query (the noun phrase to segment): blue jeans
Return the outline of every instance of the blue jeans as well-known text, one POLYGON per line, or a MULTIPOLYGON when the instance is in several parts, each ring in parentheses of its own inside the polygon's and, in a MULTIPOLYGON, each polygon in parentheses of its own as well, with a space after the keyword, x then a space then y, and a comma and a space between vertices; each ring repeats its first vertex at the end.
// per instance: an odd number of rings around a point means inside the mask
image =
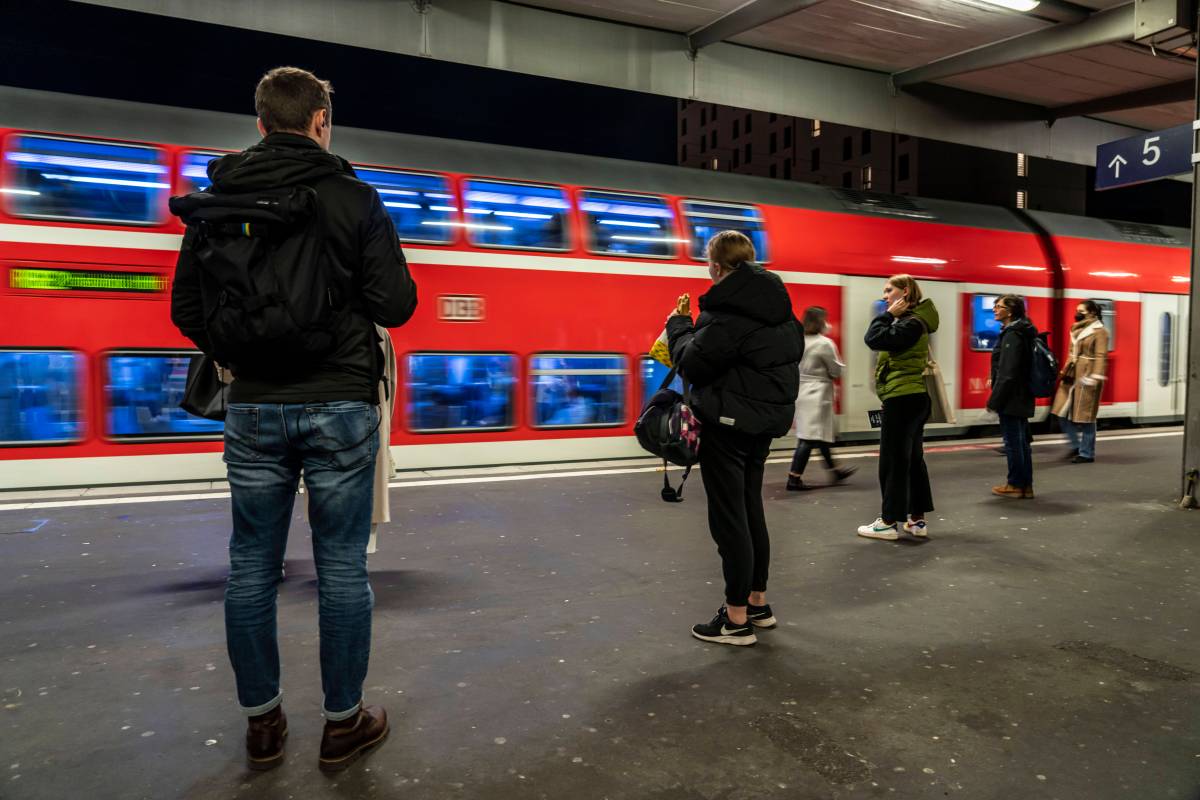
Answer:
POLYGON ((1008 464, 1007 484, 1023 488, 1033 486, 1032 450, 1029 438, 1029 420, 1024 417, 999 413, 999 418, 1008 464))
POLYGON ((1078 450, 1078 454, 1084 458, 1095 459, 1095 446, 1097 426, 1095 422, 1087 423, 1075 423, 1067 417, 1060 417, 1060 427, 1066 435, 1072 448, 1078 450))
POLYGON ((366 567, 366 551, 371 525, 375 461, 378 444, 378 408, 364 402, 342 401, 300 404, 230 404, 225 425, 225 459, 232 495, 233 531, 230 543, 230 572, 225 595, 225 618, 228 653, 235 673, 239 704, 249 717, 268 712, 281 703, 280 668, 276 627, 277 591, 298 482, 302 470, 308 494, 314 559, 318 576, 320 654, 325 716, 334 721, 352 717, 360 706, 369 657, 373 598, 366 567))

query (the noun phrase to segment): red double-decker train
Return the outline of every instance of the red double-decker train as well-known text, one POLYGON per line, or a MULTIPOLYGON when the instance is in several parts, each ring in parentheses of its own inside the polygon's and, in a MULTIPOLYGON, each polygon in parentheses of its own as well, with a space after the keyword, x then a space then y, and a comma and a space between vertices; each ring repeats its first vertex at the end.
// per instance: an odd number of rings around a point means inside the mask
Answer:
MULTIPOLYGON (((379 192, 391 214, 419 286, 420 306, 411 323, 393 332, 401 376, 391 444, 402 469, 627 457, 640 454, 631 428, 645 396, 656 388, 665 370, 646 355, 679 293, 706 291, 703 244, 716 231, 733 227, 752 237, 762 261, 784 278, 798 312, 810 305, 825 306, 848 365, 839 402, 840 436, 869 438, 874 359, 861 342, 888 274, 916 274, 941 311, 942 325, 933 342, 961 428, 985 425, 989 355, 999 333, 989 311, 996 294, 1012 291, 1026 296, 1031 317, 1063 356, 1075 303, 1089 297, 1102 305, 1111 348, 1101 416, 1165 422, 1182 417, 1189 263, 1186 230, 839 189, 696 170, 338 127, 333 144, 379 192)), ((167 210, 168 197, 204 187, 208 160, 256 141, 251 117, 0 88, 0 487, 195 480, 222 477, 220 423, 190 417, 178 408, 191 347, 169 320, 169 288, 183 229, 167 210)))

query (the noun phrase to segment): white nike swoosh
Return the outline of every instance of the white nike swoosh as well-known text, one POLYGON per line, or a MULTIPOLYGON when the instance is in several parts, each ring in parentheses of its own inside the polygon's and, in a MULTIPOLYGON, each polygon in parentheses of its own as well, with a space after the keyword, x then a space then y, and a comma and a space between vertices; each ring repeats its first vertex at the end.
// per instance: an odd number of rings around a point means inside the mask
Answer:
POLYGON ((722 635, 731 635, 735 634, 744 629, 742 628, 731 630, 727 629, 723 624, 721 631, 722 635))

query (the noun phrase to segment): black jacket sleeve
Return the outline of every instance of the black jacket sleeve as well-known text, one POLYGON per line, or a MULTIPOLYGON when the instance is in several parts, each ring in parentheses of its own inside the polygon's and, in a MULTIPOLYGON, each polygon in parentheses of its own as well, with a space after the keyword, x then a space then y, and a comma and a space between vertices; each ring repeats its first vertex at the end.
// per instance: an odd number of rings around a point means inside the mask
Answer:
POLYGON ((696 386, 708 385, 725 373, 735 362, 737 355, 736 344, 720 319, 714 319, 696 329, 688 316, 677 315, 669 318, 667 325, 668 344, 673 363, 688 382, 696 386))
POLYGON ((360 291, 369 316, 373 322, 388 328, 399 327, 410 319, 417 307, 417 288, 411 276, 394 227, 376 191, 370 191, 370 207, 360 229, 360 291))
POLYGON ((211 354, 212 348, 205 330, 202 298, 201 277, 192 249, 192 245, 195 235, 195 230, 189 227, 185 234, 177 261, 171 296, 171 318, 176 327, 204 353, 211 354))
POLYGON ((894 322, 891 313, 883 312, 872 321, 864 337, 865 344, 874 351, 901 352, 914 346, 924 333, 924 325, 914 316, 903 317, 894 322))
POLYGON ((1030 358, 1030 341, 1017 330, 1011 330, 1004 333, 993 351, 992 390, 986 405, 987 409, 998 413, 1005 410, 1008 405, 1028 382, 1028 365, 1030 358))

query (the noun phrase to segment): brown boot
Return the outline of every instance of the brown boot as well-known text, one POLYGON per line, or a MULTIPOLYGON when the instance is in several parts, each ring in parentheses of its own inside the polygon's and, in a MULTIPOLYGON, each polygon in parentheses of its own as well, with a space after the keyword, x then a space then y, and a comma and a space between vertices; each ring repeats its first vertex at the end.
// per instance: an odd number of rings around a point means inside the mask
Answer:
POLYGON ((1023 497, 1025 491, 1022 487, 1014 486, 1010 484, 1006 484, 992 487, 992 493, 998 496, 1013 498, 1019 498, 1023 497))
POLYGON ((249 717, 246 737, 247 765, 250 769, 262 771, 272 769, 282 763, 284 755, 284 741, 288 735, 287 719, 280 705, 265 714, 249 717))
POLYGON ((319 767, 322 771, 331 772, 343 770, 370 748, 383 741, 390 731, 386 711, 380 706, 361 707, 356 715, 345 720, 336 722, 326 722, 320 748, 319 767))
POLYGON ((1023 488, 1022 493, 1022 499, 1035 499, 1034 490, 1032 484, 1023 488))

